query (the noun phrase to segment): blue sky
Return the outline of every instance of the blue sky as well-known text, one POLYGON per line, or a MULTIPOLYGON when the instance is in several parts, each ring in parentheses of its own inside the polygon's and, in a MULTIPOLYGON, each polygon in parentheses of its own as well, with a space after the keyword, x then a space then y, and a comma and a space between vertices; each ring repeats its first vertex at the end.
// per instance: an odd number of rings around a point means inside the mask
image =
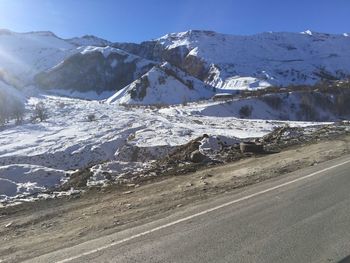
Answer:
POLYGON ((0 0, 0 28, 5 28, 19 32, 43 30, 49 30, 64 38, 92 34, 112 41, 139 42, 159 37, 167 33, 183 31, 190 29, 206 29, 229 34, 252 34, 267 31, 288 31, 299 32, 308 29, 315 31, 333 33, 342 33, 350 31, 350 0, 113 0, 0 0))

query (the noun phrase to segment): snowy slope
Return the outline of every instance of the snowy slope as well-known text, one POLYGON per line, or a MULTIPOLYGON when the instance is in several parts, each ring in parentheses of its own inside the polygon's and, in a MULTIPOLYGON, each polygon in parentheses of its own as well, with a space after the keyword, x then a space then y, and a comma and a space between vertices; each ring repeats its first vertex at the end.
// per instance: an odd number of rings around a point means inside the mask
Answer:
POLYGON ((72 92, 73 95, 78 91, 81 95, 94 92, 101 98, 101 94, 110 92, 114 92, 123 88, 144 74, 157 63, 132 54, 122 50, 111 47, 82 46, 77 49, 77 53, 67 58, 57 65, 47 70, 36 75, 35 80, 38 86, 46 90, 59 89, 72 92))
POLYGON ((347 34, 339 35, 316 33, 309 31, 298 33, 264 33, 248 36, 225 35, 210 31, 200 31, 192 30, 186 32, 169 34, 156 40, 157 44, 162 45, 166 52, 171 52, 181 59, 181 67, 199 76, 208 83, 220 88, 256 88, 260 86, 275 85, 309 84, 313 84, 323 78, 343 78, 350 75, 350 38, 347 34))
MULTIPOLYGON (((61 70, 66 64, 62 65, 64 61, 72 58, 77 54, 90 56, 97 51, 109 52, 112 48, 107 46, 121 47, 127 51, 117 49, 121 58, 127 55, 123 64, 118 61, 111 62, 106 59, 106 64, 111 63, 113 70, 108 69, 103 65, 97 63, 99 70, 95 70, 96 66, 96 60, 85 60, 79 65, 86 67, 81 72, 90 78, 96 78, 100 80, 100 84, 115 74, 127 75, 127 80, 122 81, 114 87, 101 85, 97 88, 86 88, 90 91, 96 89, 100 92, 107 90, 119 90, 141 76, 135 71, 144 74, 149 68, 145 71, 145 64, 156 61, 160 63, 166 61, 180 68, 194 77, 203 81, 207 84, 222 89, 258 89, 273 85, 286 85, 313 84, 322 79, 341 79, 350 76, 350 38, 348 34, 334 35, 307 31, 300 33, 264 33, 248 36, 238 36, 221 34, 210 31, 200 31, 192 30, 180 33, 173 33, 152 41, 148 41, 140 44, 114 43, 92 36, 86 36, 64 40, 49 32, 14 33, 8 30, 0 30, 0 78, 14 86, 25 86, 33 83, 34 76, 48 70, 57 73, 50 82, 50 88, 67 89, 82 92, 83 87, 77 88, 78 84, 85 84, 79 70, 68 74, 69 68, 61 70), (140 63, 134 69, 134 63, 129 63, 134 57, 138 57, 140 63), (75 86, 69 87, 68 83, 70 78, 78 80, 75 86), (93 69, 90 73, 87 69, 93 69)), ((94 80, 85 80, 89 83, 94 80)))
MULTIPOLYGON (((284 125, 284 122, 260 120, 244 120, 231 116, 224 117, 220 115, 206 114, 205 109, 221 105, 223 103, 190 103, 186 106, 179 105, 160 109, 138 108, 128 108, 118 105, 53 96, 31 97, 27 106, 30 110, 39 102, 43 102, 47 108, 49 117, 46 121, 33 123, 28 120, 19 126, 12 125, 0 130, 0 202, 10 197, 44 191, 66 180, 68 175, 77 169, 92 166, 96 171, 102 173, 107 170, 121 175, 129 170, 142 167, 148 163, 144 162, 135 163, 125 155, 126 146, 139 147, 143 155, 139 158, 149 159, 151 155, 163 157, 175 146, 185 144, 190 140, 206 134, 231 138, 244 138, 264 135, 279 125, 284 125), (93 113, 96 117, 96 121, 88 121, 87 116, 93 113)), ((304 126, 312 123, 287 122, 293 126, 304 126)))
POLYGON ((20 86, 31 84, 34 75, 40 72, 56 65, 68 56, 77 52, 74 45, 64 40, 59 38, 50 32, 17 33, 6 30, 0 30, 0 75, 13 85, 20 86))
POLYGON ((135 81, 118 92, 107 100, 108 103, 133 104, 141 104, 145 105, 154 104, 177 104, 211 98, 215 93, 212 88, 206 85, 201 81, 189 75, 166 62, 160 66, 155 66, 148 72, 139 79, 135 81))
MULTIPOLYGON (((231 101, 208 105, 205 107, 195 111, 194 113, 205 116, 209 116, 222 118, 231 117, 253 119, 276 120, 301 121, 335 121, 339 120, 340 114, 336 109, 340 107, 336 102, 340 96, 344 96, 343 94, 337 95, 331 94, 295 92, 286 93, 267 95, 260 97, 255 97, 244 99, 236 99, 231 101), (250 114, 246 115, 240 112, 243 107, 249 107, 250 114)), ((349 113, 340 117, 348 119, 350 118, 350 110, 349 113)))

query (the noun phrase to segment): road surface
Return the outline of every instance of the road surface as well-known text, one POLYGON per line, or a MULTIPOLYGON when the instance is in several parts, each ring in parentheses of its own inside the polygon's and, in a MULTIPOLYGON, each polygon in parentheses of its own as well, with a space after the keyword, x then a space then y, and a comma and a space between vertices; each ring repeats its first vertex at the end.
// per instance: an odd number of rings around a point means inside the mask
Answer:
POLYGON ((123 262, 239 262, 349 262, 350 248, 350 158, 346 156, 341 158, 301 170, 295 173, 229 193, 210 202, 192 207, 186 207, 180 212, 170 217, 152 223, 95 240, 74 247, 61 250, 27 261, 36 263, 45 262, 123 262))

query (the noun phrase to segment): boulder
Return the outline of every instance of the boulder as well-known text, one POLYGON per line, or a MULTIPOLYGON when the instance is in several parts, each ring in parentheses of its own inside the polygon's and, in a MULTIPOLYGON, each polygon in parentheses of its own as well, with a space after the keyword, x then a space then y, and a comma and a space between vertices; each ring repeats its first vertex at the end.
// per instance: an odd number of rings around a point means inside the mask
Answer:
POLYGON ((200 163, 205 161, 206 159, 207 161, 207 157, 200 152, 199 150, 196 150, 192 152, 190 156, 190 160, 195 163, 200 163))
POLYGON ((252 142, 241 142, 240 145, 240 149, 242 153, 263 153, 264 151, 263 145, 258 143, 252 142))

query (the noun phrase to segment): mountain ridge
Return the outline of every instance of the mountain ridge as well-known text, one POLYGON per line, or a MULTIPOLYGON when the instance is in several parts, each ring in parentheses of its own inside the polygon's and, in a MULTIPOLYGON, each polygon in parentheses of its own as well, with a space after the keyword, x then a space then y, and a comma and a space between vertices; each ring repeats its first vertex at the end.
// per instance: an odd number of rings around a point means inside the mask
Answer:
POLYGON ((68 39, 63 39, 49 31, 18 33, 4 29, 0 29, 0 64, 0 74, 19 86, 33 85, 43 87, 47 90, 61 88, 74 91, 85 92, 95 91, 100 93, 113 90, 117 92, 130 84, 157 64, 161 65, 166 62, 201 81, 203 86, 209 86, 219 90, 233 91, 238 90, 251 90, 274 86, 313 85, 320 81, 347 79, 350 75, 350 37, 346 34, 331 34, 316 32, 309 30, 297 33, 289 32, 266 32, 250 35, 233 35, 204 30, 193 30, 167 34, 159 38, 139 43, 115 43, 90 35, 68 39), (118 54, 119 58, 113 67, 107 56, 94 59, 81 59, 93 55, 89 54, 82 54, 82 50, 94 50, 99 48, 119 50, 129 55, 118 54), (129 64, 129 59, 136 56, 140 63, 129 64), (72 67, 73 63, 80 67, 72 67), (124 75, 129 76, 125 80, 124 75))

